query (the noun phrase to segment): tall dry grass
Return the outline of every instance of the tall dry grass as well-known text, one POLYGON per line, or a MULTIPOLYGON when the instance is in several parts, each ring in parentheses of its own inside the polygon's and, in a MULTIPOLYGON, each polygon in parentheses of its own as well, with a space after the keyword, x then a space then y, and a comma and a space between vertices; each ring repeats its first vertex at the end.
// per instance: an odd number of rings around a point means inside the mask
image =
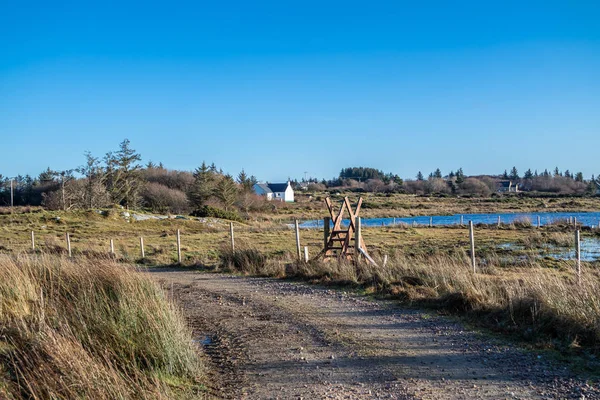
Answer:
MULTIPOLYGON (((600 275, 594 268, 585 268, 579 284, 571 263, 565 262, 558 268, 548 268, 534 259, 509 262, 503 258, 490 254, 485 261, 481 260, 477 273, 473 273, 469 257, 464 253, 409 256, 396 253, 384 268, 380 259, 377 265, 362 263, 357 265, 350 261, 313 261, 309 263, 285 262, 264 257, 255 248, 248 255, 244 249, 237 252, 234 270, 250 274, 295 277, 327 283, 361 286, 370 292, 392 296, 406 303, 437 308, 456 314, 474 316, 477 322, 505 332, 515 333, 523 337, 565 349, 582 346, 594 352, 600 352, 600 275), (244 265, 246 258, 251 258, 254 262, 244 265)), ((225 268, 233 264, 222 263, 225 268)))
POLYGON ((147 277, 128 266, 106 259, 77 258, 75 262, 61 256, 43 255, 0 256, 0 398, 68 399, 79 398, 110 399, 153 398, 190 395, 195 391, 201 390, 200 380, 202 371, 196 347, 181 315, 170 303, 161 289, 147 277))

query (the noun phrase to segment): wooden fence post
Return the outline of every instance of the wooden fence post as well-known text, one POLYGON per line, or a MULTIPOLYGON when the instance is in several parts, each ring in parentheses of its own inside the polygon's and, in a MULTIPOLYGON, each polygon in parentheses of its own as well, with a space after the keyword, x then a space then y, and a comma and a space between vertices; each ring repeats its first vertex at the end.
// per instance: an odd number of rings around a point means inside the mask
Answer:
POLYGON ((301 251, 300 241, 299 224, 297 219, 295 219, 295 231, 296 239, 297 255, 299 262, 302 258, 301 251))
POLYGON ((576 263, 577 275, 578 279, 578 283, 581 284, 581 257, 580 236, 580 231, 576 229, 575 234, 575 243, 576 263))
POLYGON ((35 236, 34 231, 31 231, 31 240, 32 250, 35 251, 35 236))
POLYGON ((70 257, 72 257, 71 244, 69 233, 67 231, 66 235, 66 239, 68 255, 70 257))
POLYGON ((461 226, 464 225, 464 217, 462 214, 460 217, 460 224, 461 226))
POLYGON ((473 222, 469 220, 469 232, 470 236, 471 256, 471 262, 474 274, 476 271, 475 247, 474 239, 474 235, 473 222))
POLYGON ((304 246, 304 259, 305 263, 308 263, 309 259, 308 247, 306 246, 304 246))
POLYGON ((110 239, 110 253, 113 257, 115 253, 114 250, 114 243, 113 239, 110 239))
POLYGON ((360 253, 361 233, 361 221, 360 217, 356 217, 355 222, 355 256, 357 261, 358 261, 360 257, 360 253))
POLYGON ((140 241, 141 257, 142 259, 145 258, 144 243, 143 237, 140 237, 140 241))
POLYGON ((181 246, 180 231, 181 230, 177 229, 176 238, 177 236, 177 259, 179 264, 181 264, 182 259, 181 254, 181 246))
POLYGON ((430 228, 433 227, 433 218, 434 217, 430 216, 429 225, 430 228))
POLYGON ((537 217, 537 227, 540 228, 541 226, 541 219, 539 215, 537 217))
POLYGON ((386 267, 386 265, 388 261, 388 256, 389 255, 385 254, 383 260, 383 267, 386 267))
POLYGON ((501 218, 499 214, 498 217, 497 226, 500 227, 501 225, 501 218))
POLYGON ((235 246, 234 231, 234 227, 233 222, 230 222, 230 234, 231 248, 232 252, 235 252, 235 246))
POLYGON ((326 251, 330 233, 330 217, 325 217, 323 221, 324 221, 324 248, 326 251))

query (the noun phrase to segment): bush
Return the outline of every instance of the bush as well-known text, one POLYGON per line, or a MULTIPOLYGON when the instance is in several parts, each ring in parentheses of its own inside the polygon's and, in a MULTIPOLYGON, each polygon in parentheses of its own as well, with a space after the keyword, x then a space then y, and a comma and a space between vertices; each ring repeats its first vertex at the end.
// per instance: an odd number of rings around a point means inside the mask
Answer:
POLYGON ((188 199, 185 193, 177 189, 172 189, 164 185, 157 183, 147 183, 142 191, 142 196, 145 206, 149 208, 154 212, 165 213, 184 213, 189 212, 190 208, 188 199))
POLYGON ((161 168, 149 168, 142 171, 142 176, 147 182, 161 184, 171 189, 175 189, 180 191, 187 192, 191 187, 194 181, 193 175, 189 172, 183 171, 169 170, 161 168))
POLYGON ((213 218, 217 218, 229 220, 234 221, 243 222, 243 220, 236 212, 232 211, 226 211, 221 209, 206 205, 204 205, 190 214, 196 217, 213 218))
POLYGON ((466 194, 479 196, 486 197, 490 195, 491 191, 488 185, 482 181, 478 179, 474 178, 467 178, 460 186, 460 191, 462 194, 466 194))

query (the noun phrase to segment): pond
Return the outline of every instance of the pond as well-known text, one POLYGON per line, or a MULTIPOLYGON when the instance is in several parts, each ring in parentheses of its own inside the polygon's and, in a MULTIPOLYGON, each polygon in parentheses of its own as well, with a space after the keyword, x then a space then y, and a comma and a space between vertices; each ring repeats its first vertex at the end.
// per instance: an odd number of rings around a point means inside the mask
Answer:
MULTIPOLYGON (((391 226, 404 224, 409 225, 430 226, 428 225, 438 226, 457 225, 461 224, 461 220, 465 224, 472 220, 474 224, 497 224, 500 216, 500 223, 507 224, 520 221, 528 221, 535 225, 538 223, 538 217, 541 226, 575 218, 579 226, 597 227, 600 223, 600 212, 535 212, 533 213, 465 214, 424 216, 397 218, 367 218, 361 219, 362 226, 366 227, 387 226, 391 226)), ((301 223, 300 228, 315 228, 323 226, 323 220, 310 220, 301 223)), ((347 219, 343 221, 343 225, 347 226, 349 221, 347 219)))

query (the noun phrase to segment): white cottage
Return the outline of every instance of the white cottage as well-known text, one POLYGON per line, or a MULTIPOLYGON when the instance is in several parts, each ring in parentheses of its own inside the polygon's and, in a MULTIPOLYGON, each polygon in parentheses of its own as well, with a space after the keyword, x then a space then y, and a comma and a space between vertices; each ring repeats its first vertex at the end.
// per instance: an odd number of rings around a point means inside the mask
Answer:
POLYGON ((253 188, 256 194, 265 196, 269 200, 276 200, 288 202, 294 202, 294 192, 291 185, 289 181, 286 183, 258 183, 253 186, 253 188))

